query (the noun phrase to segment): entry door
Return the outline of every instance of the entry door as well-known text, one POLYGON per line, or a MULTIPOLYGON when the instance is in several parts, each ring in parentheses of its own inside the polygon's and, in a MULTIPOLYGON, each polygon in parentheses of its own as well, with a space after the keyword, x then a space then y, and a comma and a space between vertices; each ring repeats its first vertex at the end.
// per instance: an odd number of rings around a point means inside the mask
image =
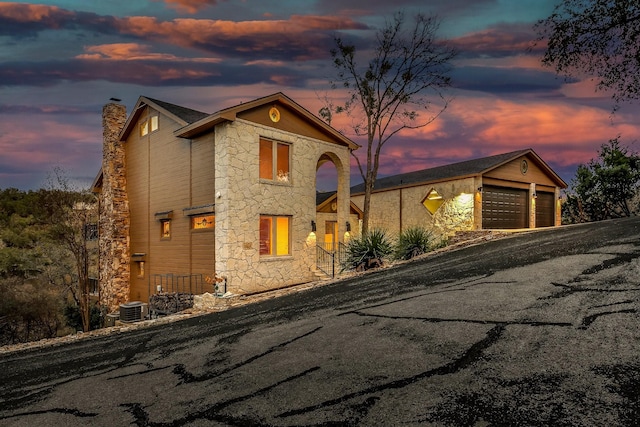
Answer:
POLYGON ((537 192, 536 205, 536 227, 549 227, 555 225, 555 197, 554 193, 544 192, 537 192))
POLYGON ((335 251, 338 239, 338 226, 337 221, 325 221, 325 236, 324 240, 325 244, 325 250, 331 252, 335 251))
POLYGON ((529 217, 528 190, 513 188, 487 186, 483 187, 482 200, 482 228, 487 229, 505 229, 528 228, 529 224, 528 217, 529 217))

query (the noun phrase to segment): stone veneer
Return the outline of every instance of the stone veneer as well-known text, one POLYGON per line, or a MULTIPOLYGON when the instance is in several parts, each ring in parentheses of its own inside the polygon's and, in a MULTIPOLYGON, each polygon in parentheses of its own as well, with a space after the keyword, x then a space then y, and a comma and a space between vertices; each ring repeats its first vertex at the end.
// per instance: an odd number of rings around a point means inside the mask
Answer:
POLYGON ((323 155, 331 157, 338 171, 338 200, 339 236, 345 234, 349 211, 349 148, 238 119, 233 122, 218 126, 215 133, 215 187, 220 196, 215 203, 215 267, 216 275, 227 278, 227 290, 237 294, 253 293, 315 280, 315 236, 311 237, 311 221, 316 220, 315 203, 315 183, 318 160, 323 155), (259 161, 258 141, 262 137, 291 144, 291 182, 287 184, 260 180, 258 167, 259 161), (259 218, 260 214, 271 215, 285 215, 292 217, 291 232, 291 256, 266 257, 259 255, 259 218))
POLYGON ((130 274, 129 233, 130 219, 126 188, 125 153, 123 143, 118 139, 126 121, 126 107, 116 103, 109 103, 103 107, 103 155, 102 172, 103 176, 102 189, 100 196, 99 242, 100 296, 100 304, 110 312, 118 310, 120 304, 129 301, 130 274))

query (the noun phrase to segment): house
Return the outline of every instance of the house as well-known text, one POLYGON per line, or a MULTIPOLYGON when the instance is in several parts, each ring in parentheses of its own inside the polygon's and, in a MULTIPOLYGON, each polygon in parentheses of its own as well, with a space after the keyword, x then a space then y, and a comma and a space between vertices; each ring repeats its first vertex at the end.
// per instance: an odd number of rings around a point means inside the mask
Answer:
POLYGON ((227 291, 239 294, 253 293, 315 280, 316 234, 316 170, 325 162, 332 162, 337 170, 338 184, 333 204, 336 227, 335 238, 342 242, 350 220, 349 191, 350 153, 357 145, 281 92, 208 114, 147 97, 140 97, 128 118, 124 107, 114 101, 103 108, 104 145, 102 170, 94 182, 94 191, 99 194, 101 214, 100 225, 100 282, 102 303, 112 309, 129 300, 146 301, 152 293, 174 290, 200 293, 206 277, 224 278, 227 291))
MULTIPOLYGON (((514 229, 556 226, 561 224, 560 190, 568 186, 531 148, 502 154, 377 179, 372 193, 369 224, 370 228, 383 228, 395 235, 412 226, 421 226, 431 229, 438 235, 449 236, 458 231, 497 229, 514 229)), ((364 183, 351 188, 351 201, 362 209, 364 201, 364 183)))

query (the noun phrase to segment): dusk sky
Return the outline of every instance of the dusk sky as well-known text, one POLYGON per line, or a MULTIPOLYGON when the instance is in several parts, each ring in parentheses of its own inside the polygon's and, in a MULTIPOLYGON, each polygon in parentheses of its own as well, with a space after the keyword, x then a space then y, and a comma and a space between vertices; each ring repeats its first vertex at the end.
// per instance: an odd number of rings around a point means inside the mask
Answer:
MULTIPOLYGON (((439 35, 450 40, 459 51, 453 74, 452 102, 444 114, 428 127, 396 135, 383 152, 379 177, 532 147, 568 184, 577 165, 596 157, 600 145, 619 135, 623 144, 638 152, 640 104, 625 104, 613 115, 610 95, 596 92, 588 76, 567 82, 539 64, 543 46, 528 49, 535 36, 532 24, 550 14, 558 0, 393 0, 111 0, 107 1, 61 0, 57 1, 0 3, 0 188, 36 189, 45 186, 47 177, 55 167, 82 186, 90 184, 100 168, 102 147, 101 109, 112 98, 120 98, 129 112, 141 95, 211 113, 230 106, 281 91, 315 114, 323 104, 318 98, 327 96, 338 99, 341 94, 330 90, 329 81, 335 74, 329 53, 336 35, 352 41, 364 51, 371 45, 376 30, 400 8, 410 17, 416 11, 437 15, 442 21, 439 35)), ((347 120, 337 119, 334 126, 360 144, 364 142, 351 133, 347 120)), ((320 189, 331 189, 331 171, 321 170, 320 189)), ((352 169, 352 185, 361 182, 355 165, 352 169)))

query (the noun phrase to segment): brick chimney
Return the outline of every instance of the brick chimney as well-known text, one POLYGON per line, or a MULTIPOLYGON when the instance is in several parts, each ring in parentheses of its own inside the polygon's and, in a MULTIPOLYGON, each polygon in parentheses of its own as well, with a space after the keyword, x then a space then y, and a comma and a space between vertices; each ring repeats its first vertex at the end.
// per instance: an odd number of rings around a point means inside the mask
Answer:
POLYGON ((103 175, 102 188, 100 195, 99 247, 100 255, 100 304, 106 307, 109 313, 119 310, 119 305, 128 301, 130 286, 130 262, 129 235, 130 221, 126 185, 125 151, 123 143, 118 139, 126 121, 126 107, 117 103, 108 103, 103 108, 102 120, 103 126, 103 152, 102 171, 103 175))

